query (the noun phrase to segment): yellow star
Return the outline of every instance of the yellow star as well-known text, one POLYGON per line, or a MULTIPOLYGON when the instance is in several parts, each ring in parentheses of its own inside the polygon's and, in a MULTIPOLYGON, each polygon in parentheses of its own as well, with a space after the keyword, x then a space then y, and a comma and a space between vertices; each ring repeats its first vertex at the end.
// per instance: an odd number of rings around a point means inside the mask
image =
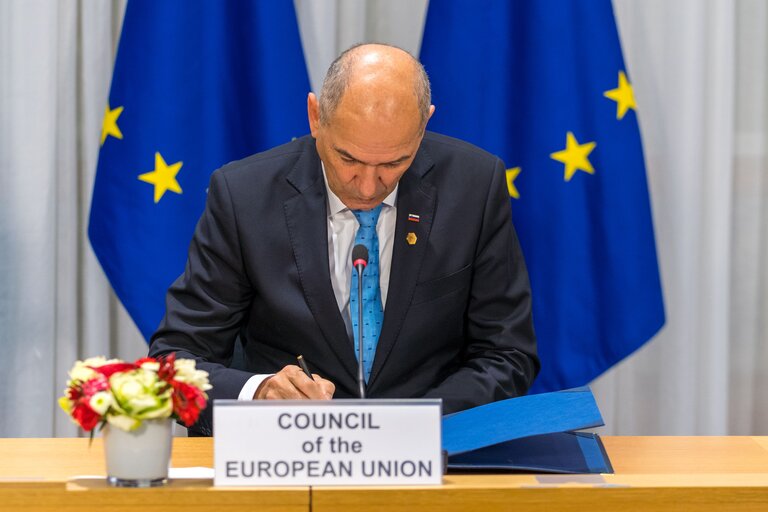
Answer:
POLYGON ((178 194, 182 194, 182 189, 175 178, 184 163, 180 161, 168 166, 159 152, 155 152, 155 169, 151 172, 142 174, 137 179, 154 185, 154 202, 158 203, 163 196, 165 192, 169 190, 178 194))
POLYGON ((506 179, 508 190, 510 196, 515 199, 519 199, 520 195, 514 183, 515 180, 521 171, 521 167, 515 167, 506 170, 506 179))
POLYGON ((105 111, 101 135, 101 144, 102 146, 109 135, 121 140, 123 136, 117 124, 117 120, 124 108, 122 105, 114 109, 110 109, 109 104, 105 109, 105 111))
POLYGON ((555 160, 565 164, 565 172, 564 177, 565 181, 570 181, 578 169, 594 175, 594 170, 588 159, 588 156, 596 146, 596 142, 590 142, 583 144, 579 144, 571 131, 567 133, 566 147, 565 149, 551 154, 550 157, 555 160))
POLYGON ((621 120, 629 109, 636 110, 636 104, 632 87, 623 71, 619 71, 619 80, 618 87, 614 89, 605 92, 604 96, 616 102, 617 104, 617 120, 621 120))

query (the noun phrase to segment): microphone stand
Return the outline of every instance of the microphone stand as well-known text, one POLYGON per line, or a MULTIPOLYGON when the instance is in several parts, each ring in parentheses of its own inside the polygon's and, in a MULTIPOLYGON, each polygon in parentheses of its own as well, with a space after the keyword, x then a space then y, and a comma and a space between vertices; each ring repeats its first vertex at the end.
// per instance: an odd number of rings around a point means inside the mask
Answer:
POLYGON ((363 302, 362 298, 363 292, 363 265, 359 265, 356 267, 358 274, 358 381, 360 398, 365 399, 365 381, 364 374, 363 351, 363 302))
POLYGON ((363 353, 363 273, 368 263, 368 249, 362 244, 358 244, 353 248, 352 255, 352 262, 358 276, 358 366, 358 381, 360 398, 365 399, 365 383, 363 353))

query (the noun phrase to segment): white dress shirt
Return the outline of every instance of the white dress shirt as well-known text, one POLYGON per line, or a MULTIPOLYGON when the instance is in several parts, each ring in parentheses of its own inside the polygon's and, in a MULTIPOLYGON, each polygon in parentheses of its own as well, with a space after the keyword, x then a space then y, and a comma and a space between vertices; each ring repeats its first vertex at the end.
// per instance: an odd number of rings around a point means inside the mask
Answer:
MULTIPOLYGON (((328 185, 326 173, 323 165, 322 168, 327 195, 327 234, 330 277, 337 304, 346 325, 348 334, 352 340, 352 327, 349 306, 352 267, 351 256, 359 224, 354 214, 333 192, 328 185)), ((393 248, 393 244, 397 213, 396 203, 399 184, 385 199, 376 227, 379 243, 379 264, 382 307, 386 309, 393 248)), ((251 377, 242 388, 238 398, 242 400, 251 400, 260 384, 273 374, 258 374, 251 377)))

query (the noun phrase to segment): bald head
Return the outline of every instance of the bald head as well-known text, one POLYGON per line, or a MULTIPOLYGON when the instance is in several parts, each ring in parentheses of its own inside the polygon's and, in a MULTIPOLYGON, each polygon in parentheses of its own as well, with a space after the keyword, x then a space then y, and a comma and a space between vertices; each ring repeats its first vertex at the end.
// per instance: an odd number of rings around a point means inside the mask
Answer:
POLYGON ((364 117, 376 117, 383 119, 397 115, 417 115, 422 130, 430 116, 431 96, 429 80, 423 67, 413 56, 401 49, 390 45, 374 44, 363 44, 352 47, 343 53, 331 64, 324 81, 319 100, 319 114, 321 123, 328 124, 342 102, 351 107, 360 110, 359 114, 364 117))
POLYGON ((396 187, 399 181, 415 159, 425 133, 426 123, 434 111, 434 106, 430 105, 429 83, 423 69, 417 60, 401 49, 385 45, 367 44, 351 48, 339 57, 329 69, 319 100, 312 92, 307 95, 307 110, 311 134, 315 138, 317 153, 322 161, 328 188, 350 209, 368 210, 380 204, 396 187))

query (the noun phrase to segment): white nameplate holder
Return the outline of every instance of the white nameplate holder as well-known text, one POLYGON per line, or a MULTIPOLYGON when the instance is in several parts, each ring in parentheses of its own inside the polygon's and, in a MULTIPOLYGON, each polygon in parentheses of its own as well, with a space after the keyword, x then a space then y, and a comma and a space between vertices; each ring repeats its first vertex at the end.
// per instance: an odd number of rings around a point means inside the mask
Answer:
POLYGON ((443 465, 441 449, 441 399, 398 400, 382 399, 350 400, 324 401, 285 401, 262 400, 254 401, 216 400, 214 406, 214 486, 342 485, 420 485, 441 484, 443 465))

